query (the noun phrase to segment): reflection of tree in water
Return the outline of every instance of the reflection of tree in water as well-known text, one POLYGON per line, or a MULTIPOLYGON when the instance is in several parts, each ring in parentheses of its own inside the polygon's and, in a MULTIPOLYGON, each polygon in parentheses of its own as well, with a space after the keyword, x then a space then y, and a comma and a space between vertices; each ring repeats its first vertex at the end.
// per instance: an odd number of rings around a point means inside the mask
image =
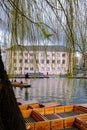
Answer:
POLYGON ((81 81, 80 79, 79 86, 82 87, 84 90, 85 96, 87 96, 87 79, 82 79, 81 81))

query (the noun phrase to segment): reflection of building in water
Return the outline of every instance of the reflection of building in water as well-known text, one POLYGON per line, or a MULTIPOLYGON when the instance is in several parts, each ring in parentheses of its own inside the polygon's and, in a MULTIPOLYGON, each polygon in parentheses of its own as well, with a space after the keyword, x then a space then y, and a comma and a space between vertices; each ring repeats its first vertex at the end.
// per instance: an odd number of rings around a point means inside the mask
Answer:
POLYGON ((68 65, 68 49, 64 46, 57 46, 59 45, 51 46, 53 45, 49 46, 25 46, 17 45, 19 46, 14 46, 6 50, 7 59, 6 63, 7 67, 7 72, 11 74, 24 74, 28 72, 32 73, 35 72, 41 72, 45 74, 65 74, 67 73, 68 65))
MULTIPOLYGON (((73 82, 71 79, 69 83, 69 81, 62 78, 61 79, 59 78, 50 78, 48 79, 37 79, 33 81, 31 88, 28 88, 28 100, 36 100, 40 102, 51 102, 56 101, 62 103, 63 101, 66 105, 67 102, 67 104, 72 103, 72 94, 74 90, 72 89, 74 89, 73 86, 73 82)), ((23 99, 25 100, 25 94, 26 90, 23 88, 21 92, 22 98, 23 99)), ((16 93, 17 97, 21 96, 20 95, 20 90, 19 88, 15 88, 17 89, 15 93, 16 93)))

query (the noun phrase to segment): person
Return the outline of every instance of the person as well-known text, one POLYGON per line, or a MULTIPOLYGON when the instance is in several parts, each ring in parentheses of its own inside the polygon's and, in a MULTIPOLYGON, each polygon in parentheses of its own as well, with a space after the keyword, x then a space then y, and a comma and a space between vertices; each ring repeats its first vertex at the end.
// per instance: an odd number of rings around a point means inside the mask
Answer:
POLYGON ((6 71, 5 72, 3 61, 2 63, 1 50, 0 53, 0 130, 26 130, 25 121, 24 123, 24 118, 23 118, 17 103, 14 93, 12 86, 9 79, 8 78, 6 71))
POLYGON ((25 78, 28 78, 28 73, 26 73, 25 76, 25 78))

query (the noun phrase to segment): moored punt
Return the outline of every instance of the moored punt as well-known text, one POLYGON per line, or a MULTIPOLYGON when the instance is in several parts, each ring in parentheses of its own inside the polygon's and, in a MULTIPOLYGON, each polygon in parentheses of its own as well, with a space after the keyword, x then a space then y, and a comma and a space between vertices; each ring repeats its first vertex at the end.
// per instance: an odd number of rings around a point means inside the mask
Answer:
POLYGON ((17 82, 13 82, 11 83, 13 87, 14 87, 27 88, 32 86, 30 85, 29 85, 26 83, 17 82))
MULTIPOLYGON (((87 118, 87 108, 82 107, 77 105, 63 106, 58 106, 42 107, 38 107, 38 105, 32 109, 30 108, 27 109, 29 110, 26 110, 28 106, 26 106, 26 105, 22 107, 21 111, 25 121, 25 123, 27 127, 30 126, 30 130, 87 130, 87 126, 86 122, 87 118)), ((33 104, 33 106, 35 105, 37 104, 33 104)), ((30 105, 32 105, 31 103, 30 105)))

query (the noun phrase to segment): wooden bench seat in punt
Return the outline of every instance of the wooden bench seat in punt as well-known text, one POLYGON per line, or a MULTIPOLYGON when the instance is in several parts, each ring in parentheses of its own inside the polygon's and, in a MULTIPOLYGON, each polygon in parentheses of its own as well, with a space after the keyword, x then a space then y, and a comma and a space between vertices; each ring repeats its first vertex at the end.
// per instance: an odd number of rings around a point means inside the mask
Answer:
POLYGON ((59 119, 60 117, 55 113, 53 114, 49 114, 43 115, 49 120, 59 119))
POLYGON ((80 113, 80 114, 84 114, 87 113, 87 108, 80 106, 74 106, 74 110, 80 113))
POLYGON ((44 106, 44 105, 36 103, 28 105, 29 108, 34 109, 39 108, 43 108, 44 106))
POLYGON ((25 121, 26 126, 28 126, 29 125, 32 129, 29 130, 34 130, 34 129, 35 125, 34 127, 35 124, 33 123, 37 122, 46 121, 46 118, 41 115, 41 114, 36 111, 32 109, 28 110, 25 110, 21 111, 25 121))
POLYGON ((61 130, 81 130, 78 128, 74 127, 72 128, 68 128, 58 129, 61 130))
POLYGON ((54 130, 72 130, 70 129, 75 130, 73 129, 77 130, 79 129, 75 127, 77 126, 73 125, 75 124, 75 117, 67 117, 69 118, 66 118, 62 119, 64 118, 53 120, 51 120, 51 129, 54 130))
POLYGON ((87 130, 87 115, 82 115, 78 117, 77 116, 75 123, 76 127, 77 126, 82 130, 87 130))
POLYGON ((72 116, 78 116, 78 115, 87 113, 87 109, 83 108, 79 106, 75 106, 69 105, 71 106, 63 106, 55 107, 55 113, 57 113, 60 117, 64 118, 72 116))
POLYGON ((51 130, 50 125, 50 121, 43 121, 41 122, 36 122, 35 125, 35 130, 51 130))
POLYGON ((51 102, 47 103, 43 103, 44 107, 48 108, 46 107, 52 107, 61 106, 61 104, 57 102, 51 102))
POLYGON ((25 105, 19 105, 19 109, 21 110, 25 110, 29 109, 27 104, 25 105))

